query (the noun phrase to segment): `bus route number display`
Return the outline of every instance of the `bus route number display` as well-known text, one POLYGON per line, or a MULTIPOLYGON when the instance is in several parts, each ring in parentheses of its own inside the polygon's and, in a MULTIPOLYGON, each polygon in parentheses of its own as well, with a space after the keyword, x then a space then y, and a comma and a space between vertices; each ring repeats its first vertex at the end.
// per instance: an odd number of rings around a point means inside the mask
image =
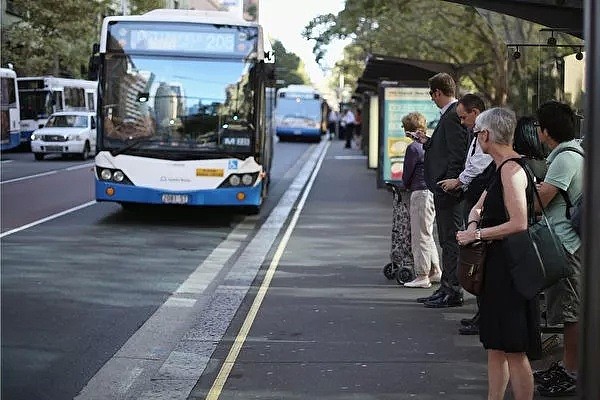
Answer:
POLYGON ((131 50, 179 51, 183 51, 207 53, 232 53, 236 52, 235 41, 235 34, 231 32, 205 32, 165 31, 131 30, 129 48, 131 50))

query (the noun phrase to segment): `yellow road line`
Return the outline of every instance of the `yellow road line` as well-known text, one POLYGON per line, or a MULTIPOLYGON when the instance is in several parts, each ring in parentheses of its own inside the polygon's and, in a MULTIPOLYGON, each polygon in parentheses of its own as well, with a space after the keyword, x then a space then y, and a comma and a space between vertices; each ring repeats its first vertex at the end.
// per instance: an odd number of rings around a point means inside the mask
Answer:
POLYGON ((234 365, 251 328, 279 264, 279 262, 286 248, 308 195, 320 168, 330 143, 328 142, 324 147, 294 214, 286 231, 276 251, 256 296, 239 332, 205 400, 217 400, 221 394, 224 386, 234 365))

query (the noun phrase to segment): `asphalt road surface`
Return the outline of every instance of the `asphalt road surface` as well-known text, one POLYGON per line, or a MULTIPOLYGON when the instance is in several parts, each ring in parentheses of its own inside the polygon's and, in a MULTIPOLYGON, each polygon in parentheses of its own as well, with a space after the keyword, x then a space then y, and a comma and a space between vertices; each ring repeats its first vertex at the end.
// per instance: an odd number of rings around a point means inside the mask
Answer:
MULTIPOLYGON (((49 157, 42 161, 34 161, 32 154, 15 152, 2 154, 1 174, 2 260, 1 290, 2 398, 14 400, 72 399, 175 292, 233 232, 244 231, 238 247, 230 259, 214 271, 201 298, 209 302, 216 283, 244 252, 245 248, 318 145, 304 143, 275 143, 270 194, 259 216, 250 217, 224 209, 207 210, 148 208, 141 213, 128 213, 115 203, 95 203, 93 189, 93 162, 49 157)), ((176 337, 164 337, 158 346, 168 349, 176 337)))

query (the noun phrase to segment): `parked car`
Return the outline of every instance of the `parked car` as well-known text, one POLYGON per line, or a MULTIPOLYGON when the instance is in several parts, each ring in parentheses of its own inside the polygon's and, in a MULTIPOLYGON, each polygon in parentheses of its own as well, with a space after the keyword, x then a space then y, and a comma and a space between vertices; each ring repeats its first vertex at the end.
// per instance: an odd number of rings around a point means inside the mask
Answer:
POLYGON ((42 160, 46 154, 77 154, 81 159, 86 160, 91 154, 95 153, 96 143, 96 118, 95 113, 83 111, 63 111, 52 114, 45 125, 41 128, 34 131, 31 137, 31 149, 36 160, 42 160))

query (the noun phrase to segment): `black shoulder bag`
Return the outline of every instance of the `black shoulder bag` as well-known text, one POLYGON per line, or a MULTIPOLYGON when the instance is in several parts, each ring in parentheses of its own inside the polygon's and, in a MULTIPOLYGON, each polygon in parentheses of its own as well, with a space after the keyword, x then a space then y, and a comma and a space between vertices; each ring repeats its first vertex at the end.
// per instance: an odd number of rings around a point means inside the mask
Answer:
MULTIPOLYGON (((569 277, 574 273, 567 260, 565 251, 546 215, 545 210, 541 206, 542 216, 540 221, 535 221, 533 200, 528 203, 528 213, 530 224, 527 230, 507 236, 504 240, 505 251, 509 269, 515 289, 526 299, 532 299, 544 289, 553 285, 562 279, 569 277)), ((522 160, 514 159, 519 163, 526 173, 529 185, 531 186, 538 201, 542 204, 534 181, 533 174, 522 160)))

